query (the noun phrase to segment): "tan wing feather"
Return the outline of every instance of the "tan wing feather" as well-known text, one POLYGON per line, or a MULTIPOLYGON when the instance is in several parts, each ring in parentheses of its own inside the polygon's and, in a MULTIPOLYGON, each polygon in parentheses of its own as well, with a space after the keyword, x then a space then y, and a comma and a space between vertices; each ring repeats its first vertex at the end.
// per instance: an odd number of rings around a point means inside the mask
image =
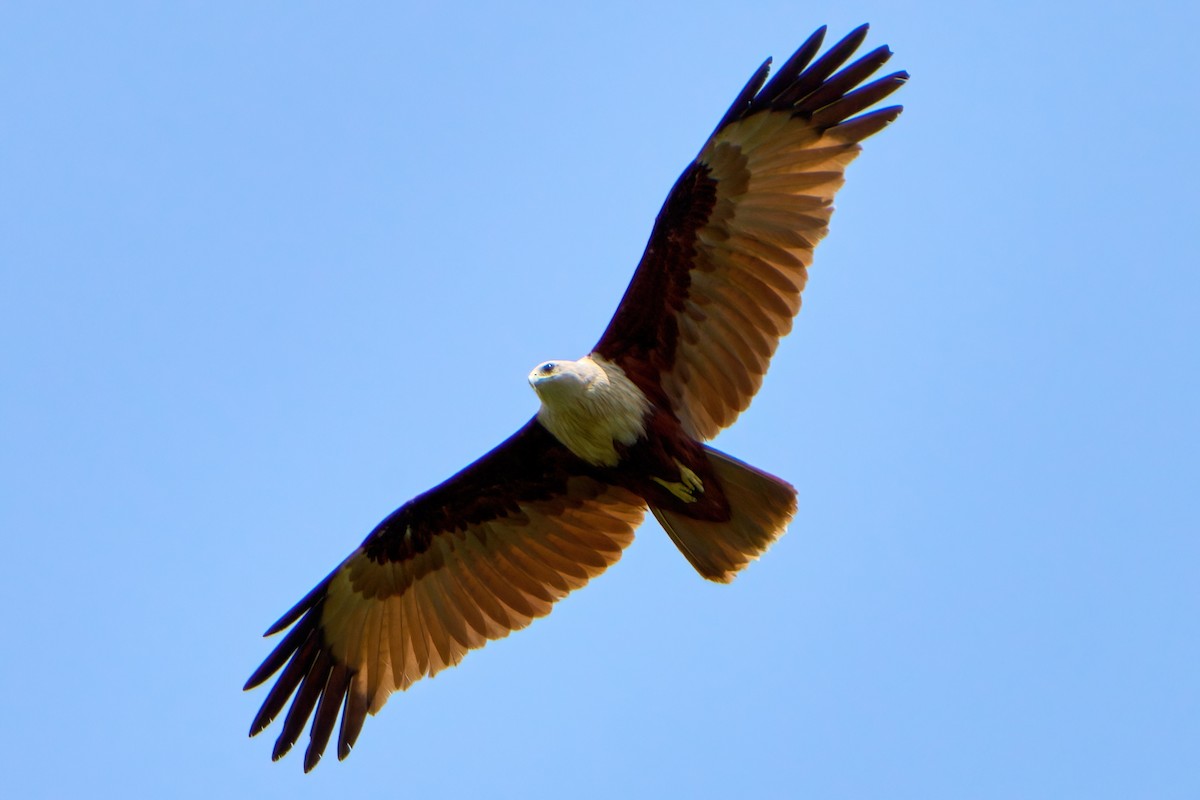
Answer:
POLYGON ((716 207, 730 209, 726 214, 715 214, 698 233, 691 283, 680 316, 681 332, 674 365, 660 379, 686 431, 700 440, 710 439, 734 421, 756 393, 780 338, 789 332, 798 310, 815 246, 827 234, 833 197, 842 184, 845 167, 860 153, 859 145, 844 140, 836 127, 820 133, 805 119, 784 111, 767 111, 725 127, 707 145, 697 160, 709 168, 717 190, 716 207))
MULTIPOLYGON (((331 581, 319 623, 333 658, 354 670, 350 691, 365 697, 370 714, 378 712, 392 693, 460 662, 469 650, 519 629, 551 611, 553 603, 615 563, 642 518, 644 502, 624 490, 608 487, 594 498, 568 505, 552 500, 522 506, 522 514, 470 527, 456 535, 437 537, 431 550, 406 563, 374 564, 361 551, 347 560, 331 581)), ((571 488, 594 483, 587 478, 575 478, 571 488)))
MULTIPOLYGON (((467 653, 549 614, 555 602, 614 564, 632 539, 645 511, 644 501, 625 489, 609 486, 583 475, 567 478, 563 492, 546 498, 521 502, 508 514, 435 534, 423 552, 401 560, 375 560, 362 546, 328 578, 307 614, 290 633, 306 639, 280 643, 282 652, 295 652, 252 728, 260 731, 288 699, 280 687, 298 686, 276 747, 276 758, 291 748, 310 714, 318 714, 304 767, 314 766, 325 746, 336 710, 329 703, 343 705, 339 757, 347 755, 366 714, 378 712, 392 693, 459 663, 467 653), (288 672, 303 669, 303 678, 287 679, 288 672)), ((251 683, 259 683, 271 673, 262 668, 251 683)))

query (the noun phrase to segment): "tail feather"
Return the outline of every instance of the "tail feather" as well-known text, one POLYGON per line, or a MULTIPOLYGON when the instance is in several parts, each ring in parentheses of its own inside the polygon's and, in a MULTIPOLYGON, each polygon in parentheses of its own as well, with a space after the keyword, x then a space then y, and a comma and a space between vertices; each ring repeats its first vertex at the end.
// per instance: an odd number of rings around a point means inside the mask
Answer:
POLYGON ((682 553, 702 576, 713 581, 728 583, 751 561, 760 556, 785 530, 797 508, 795 489, 785 481, 748 465, 706 445, 705 449, 714 473, 720 482, 730 506, 732 517, 724 523, 692 519, 681 514, 651 506, 651 511, 682 553))

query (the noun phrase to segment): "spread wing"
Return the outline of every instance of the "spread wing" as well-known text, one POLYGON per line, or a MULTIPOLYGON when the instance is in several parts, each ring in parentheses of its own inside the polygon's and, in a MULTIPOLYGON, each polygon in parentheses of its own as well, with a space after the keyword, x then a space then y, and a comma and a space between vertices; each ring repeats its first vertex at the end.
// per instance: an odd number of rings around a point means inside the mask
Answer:
POLYGON ((813 62, 826 30, 820 28, 767 83, 769 59, 743 89, 697 157, 677 181, 660 212, 635 275, 615 315, 594 351, 619 365, 649 396, 668 402, 689 434, 700 440, 710 439, 746 409, 760 385, 779 340, 791 330, 816 244, 826 235, 834 195, 843 182, 843 171, 861 150, 858 142, 879 131, 900 114, 899 105, 860 114, 899 88, 909 77, 901 71, 859 86, 891 57, 886 45, 841 68, 866 37, 864 24, 813 62))
POLYGON ((351 556, 267 631, 268 636, 292 627, 245 685, 250 690, 283 669, 251 725, 251 736, 263 731, 292 699, 273 753, 276 760, 291 749, 312 717, 304 771, 318 763, 341 713, 337 755, 346 758, 368 713, 377 713, 391 693, 459 662, 466 653, 550 613, 552 604, 617 561, 642 519, 645 504, 637 496, 585 474, 587 467, 533 420, 494 450, 441 485, 404 505, 381 523, 351 556))

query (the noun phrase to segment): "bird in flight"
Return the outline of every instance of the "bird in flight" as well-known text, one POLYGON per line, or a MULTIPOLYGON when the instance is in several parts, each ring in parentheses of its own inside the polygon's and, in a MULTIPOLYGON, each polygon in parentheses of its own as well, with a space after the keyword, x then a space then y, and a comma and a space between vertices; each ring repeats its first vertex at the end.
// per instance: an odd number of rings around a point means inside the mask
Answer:
POLYGON ((863 141, 899 117, 901 106, 869 110, 904 84, 908 73, 895 72, 866 83, 892 56, 884 45, 848 63, 867 35, 865 24, 817 57, 826 29, 816 31, 768 82, 770 59, 754 73, 664 201, 630 285, 594 350, 579 360, 545 361, 527 377, 541 403, 537 414, 506 441, 443 483, 406 503, 383 520, 353 553, 267 631, 268 636, 288 631, 244 687, 253 689, 279 673, 251 725, 251 737, 265 730, 291 700, 272 754, 278 760, 294 746, 311 718, 304 770, 309 772, 322 757, 340 715, 337 756, 347 757, 368 715, 378 712, 392 693, 460 662, 467 652, 524 627, 618 560, 648 509, 702 577, 726 583, 782 534, 797 508, 792 485, 703 444, 735 421, 759 388, 779 340, 791 330, 816 244, 826 235, 834 196, 863 141))

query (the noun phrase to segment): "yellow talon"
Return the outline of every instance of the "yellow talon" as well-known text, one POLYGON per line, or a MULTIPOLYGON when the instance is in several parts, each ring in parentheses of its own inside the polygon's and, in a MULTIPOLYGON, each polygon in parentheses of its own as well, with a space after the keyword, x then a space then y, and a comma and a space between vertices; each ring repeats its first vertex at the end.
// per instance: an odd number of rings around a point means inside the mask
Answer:
POLYGON ((683 484, 690 489, 693 494, 704 492, 704 487, 700 478, 691 470, 676 459, 676 463, 679 465, 681 477, 683 484))
POLYGON ((704 487, 700 478, 691 470, 676 459, 675 463, 679 466, 681 481, 677 482, 670 482, 654 476, 652 480, 661 485, 677 497, 688 503, 695 502, 698 494, 704 493, 704 487))

